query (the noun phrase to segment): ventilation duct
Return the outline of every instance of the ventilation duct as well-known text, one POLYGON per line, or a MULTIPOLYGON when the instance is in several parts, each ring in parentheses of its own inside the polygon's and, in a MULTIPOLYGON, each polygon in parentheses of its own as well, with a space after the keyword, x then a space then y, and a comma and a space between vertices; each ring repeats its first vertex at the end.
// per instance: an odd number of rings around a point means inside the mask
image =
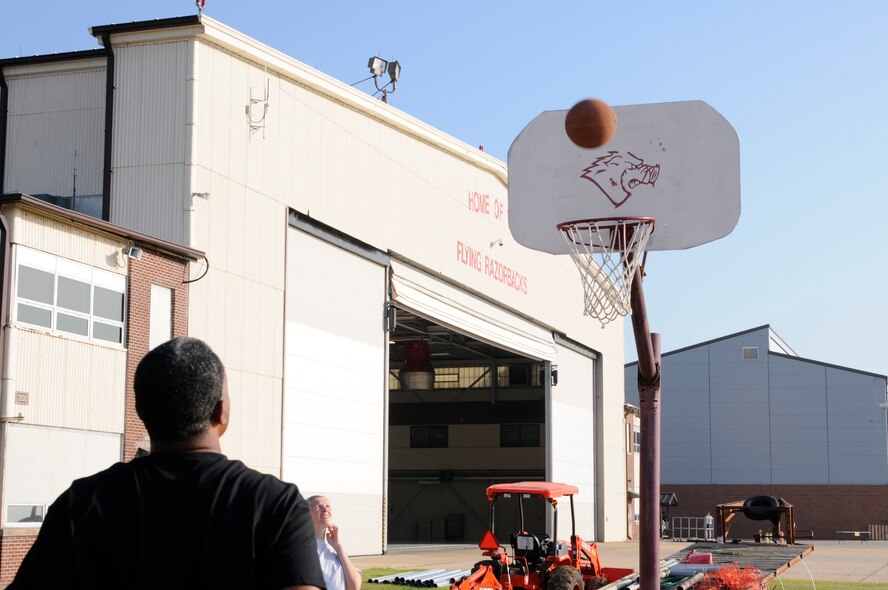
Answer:
POLYGON ((412 340, 404 343, 404 350, 405 360, 399 375, 402 389, 430 389, 434 388, 435 373, 430 361, 430 346, 428 340, 412 340))

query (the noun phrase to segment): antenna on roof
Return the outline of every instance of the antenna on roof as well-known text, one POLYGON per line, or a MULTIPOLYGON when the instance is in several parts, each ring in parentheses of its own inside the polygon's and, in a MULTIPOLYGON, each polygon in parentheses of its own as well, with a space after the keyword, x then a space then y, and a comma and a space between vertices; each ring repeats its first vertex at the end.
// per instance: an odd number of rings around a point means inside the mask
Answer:
POLYGON ((196 2, 195 3, 198 9, 199 14, 203 14, 202 13, 205 8, 206 4, 206 0, 196 0, 196 2))

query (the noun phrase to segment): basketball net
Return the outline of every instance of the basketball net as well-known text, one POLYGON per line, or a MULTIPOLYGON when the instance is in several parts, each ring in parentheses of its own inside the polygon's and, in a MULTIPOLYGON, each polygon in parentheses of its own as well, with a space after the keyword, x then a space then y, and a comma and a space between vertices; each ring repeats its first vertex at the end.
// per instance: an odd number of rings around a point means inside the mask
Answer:
POLYGON ((655 219, 647 217, 626 217, 579 220, 559 224, 558 228, 570 249, 571 256, 581 274, 584 293, 584 314, 598 318, 603 328, 608 322, 632 312, 630 294, 633 277, 639 266, 643 267, 647 244, 655 226, 655 219))

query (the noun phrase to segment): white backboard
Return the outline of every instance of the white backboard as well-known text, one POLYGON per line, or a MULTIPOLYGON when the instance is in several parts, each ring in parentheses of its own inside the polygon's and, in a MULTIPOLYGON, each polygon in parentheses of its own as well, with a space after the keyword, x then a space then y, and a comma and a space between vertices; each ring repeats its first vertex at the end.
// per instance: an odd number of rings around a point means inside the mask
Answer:
POLYGON ((612 140, 600 148, 583 149, 570 142, 563 127, 567 110, 544 112, 531 121, 512 143, 508 156, 509 188, 509 225, 514 238, 524 246, 555 254, 567 254, 568 249, 556 226, 562 222, 593 218, 642 216, 656 218, 656 227, 647 250, 685 249, 724 237, 734 229, 740 214, 739 141, 735 129, 714 109, 702 100, 613 107, 617 115, 617 130, 612 140))

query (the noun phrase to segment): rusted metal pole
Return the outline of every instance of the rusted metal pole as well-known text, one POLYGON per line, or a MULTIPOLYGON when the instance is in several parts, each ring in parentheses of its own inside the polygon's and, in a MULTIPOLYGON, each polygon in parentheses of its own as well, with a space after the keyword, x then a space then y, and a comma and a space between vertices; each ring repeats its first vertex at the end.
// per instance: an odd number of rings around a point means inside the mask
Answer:
POLYGON ((640 414, 641 447, 640 484, 640 543, 639 556, 640 590, 660 590, 659 550, 660 528, 660 371, 660 335, 650 333, 644 298, 641 269, 636 269, 631 289, 632 323, 638 357, 638 383, 640 414))

